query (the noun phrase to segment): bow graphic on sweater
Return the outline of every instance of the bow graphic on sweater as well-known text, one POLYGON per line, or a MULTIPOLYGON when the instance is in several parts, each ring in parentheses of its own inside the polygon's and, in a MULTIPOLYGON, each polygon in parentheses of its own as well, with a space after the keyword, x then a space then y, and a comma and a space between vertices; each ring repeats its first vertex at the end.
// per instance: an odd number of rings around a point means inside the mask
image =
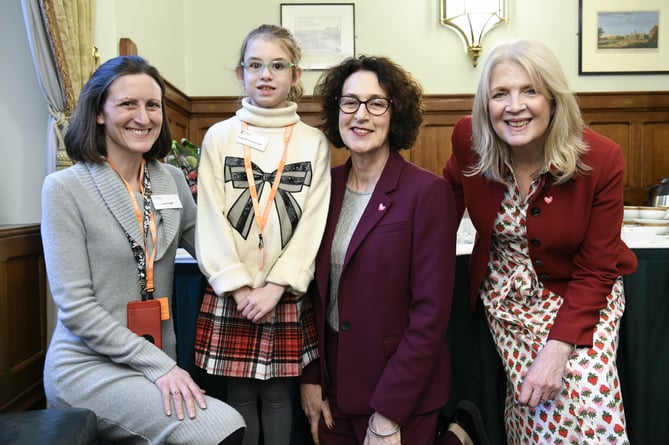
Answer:
MULTIPOLYGON (((311 162, 307 161, 285 165, 274 202, 278 217, 281 236, 281 245, 283 249, 292 236, 294 230, 297 225, 302 214, 302 210, 299 204, 291 194, 301 192, 303 186, 310 186, 312 178, 311 162)), ((225 157, 224 182, 231 182, 234 189, 244 189, 228 212, 227 219, 245 240, 246 240, 254 219, 253 205, 243 159, 238 157, 225 157)), ((270 173, 266 173, 252 162, 253 175, 259 199, 262 195, 265 184, 271 185, 276 175, 277 169, 270 173)))

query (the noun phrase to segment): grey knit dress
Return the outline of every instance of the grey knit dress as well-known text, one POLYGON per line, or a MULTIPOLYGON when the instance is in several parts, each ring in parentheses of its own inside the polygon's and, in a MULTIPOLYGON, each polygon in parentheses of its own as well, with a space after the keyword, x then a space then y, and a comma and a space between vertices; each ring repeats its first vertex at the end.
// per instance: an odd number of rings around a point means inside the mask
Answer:
MULTIPOLYGON (((143 239, 132 203, 121 178, 106 164, 82 163, 47 176, 42 189, 42 234, 47 272, 51 292, 58 311, 58 320, 47 354, 44 375, 45 390, 50 407, 78 406, 92 409, 98 417, 98 426, 104 439, 111 442, 156 444, 163 443, 214 444, 244 425, 242 417, 233 409, 219 400, 207 397, 207 410, 197 410, 197 419, 178 420, 174 414, 168 418, 163 411, 162 396, 154 381, 176 366, 176 341, 171 317, 162 322, 163 351, 132 332, 126 326, 127 301, 139 299, 140 293, 136 263, 124 230, 136 240, 143 239)), ((154 210, 158 232, 154 270, 156 297, 172 297, 174 261, 178 244, 194 254, 193 240, 196 214, 196 207, 181 171, 171 166, 153 161, 147 163, 154 195, 179 195, 183 208, 154 210)))

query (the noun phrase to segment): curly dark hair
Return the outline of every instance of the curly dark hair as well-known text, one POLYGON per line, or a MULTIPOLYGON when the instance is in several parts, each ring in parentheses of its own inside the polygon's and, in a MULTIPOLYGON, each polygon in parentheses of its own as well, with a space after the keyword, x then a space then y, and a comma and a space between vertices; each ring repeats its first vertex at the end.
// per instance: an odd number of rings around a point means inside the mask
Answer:
POLYGON ((107 151, 104 125, 97 124, 97 117, 102 111, 109 92, 109 87, 114 80, 124 75, 141 74, 146 74, 152 77, 158 84, 161 90, 162 125, 159 136, 149 151, 142 156, 147 160, 159 159, 165 157, 171 149, 172 137, 167 114, 167 108, 165 104, 165 84, 157 69, 151 65, 144 58, 137 56, 119 56, 109 60, 97 68, 82 89, 80 96, 64 138, 67 153, 71 160, 98 163, 104 162, 107 151))
POLYGON ((392 101, 390 110, 391 114, 389 137, 390 150, 395 151, 411 148, 417 137, 423 120, 422 87, 408 72, 388 58, 362 55, 355 58, 348 58, 336 66, 330 68, 320 78, 313 93, 319 98, 321 105, 321 117, 323 122, 320 127, 332 145, 338 148, 344 147, 338 124, 339 114, 338 98, 341 94, 344 83, 349 76, 358 71, 368 71, 376 74, 380 85, 392 101))

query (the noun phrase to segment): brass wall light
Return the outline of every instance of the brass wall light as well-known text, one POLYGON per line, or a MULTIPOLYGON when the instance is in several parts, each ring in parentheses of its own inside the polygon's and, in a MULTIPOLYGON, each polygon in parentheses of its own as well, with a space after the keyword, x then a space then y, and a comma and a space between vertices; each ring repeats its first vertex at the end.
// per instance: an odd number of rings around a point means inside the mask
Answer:
POLYGON ((493 27, 500 23, 508 23, 508 0, 440 0, 441 14, 440 23, 457 31, 464 39, 468 53, 475 68, 482 49, 481 42, 484 35, 493 27))

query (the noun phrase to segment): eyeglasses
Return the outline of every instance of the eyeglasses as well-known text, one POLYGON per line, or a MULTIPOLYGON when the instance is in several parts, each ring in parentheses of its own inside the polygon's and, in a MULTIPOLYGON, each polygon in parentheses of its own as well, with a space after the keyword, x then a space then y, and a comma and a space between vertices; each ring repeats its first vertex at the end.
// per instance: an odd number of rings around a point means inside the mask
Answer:
POLYGON ((357 112, 362 103, 364 104, 367 111, 371 114, 377 116, 383 115, 389 108, 392 101, 390 98, 378 97, 371 98, 366 101, 362 101, 355 97, 351 96, 342 96, 337 98, 339 109, 346 114, 352 114, 357 112))
POLYGON ((252 60, 248 61, 239 63, 247 72, 255 74, 261 73, 265 68, 269 69, 270 73, 277 75, 283 75, 288 73, 290 68, 294 68, 296 65, 293 63, 288 62, 284 60, 275 60, 268 63, 262 62, 258 60, 252 60))

